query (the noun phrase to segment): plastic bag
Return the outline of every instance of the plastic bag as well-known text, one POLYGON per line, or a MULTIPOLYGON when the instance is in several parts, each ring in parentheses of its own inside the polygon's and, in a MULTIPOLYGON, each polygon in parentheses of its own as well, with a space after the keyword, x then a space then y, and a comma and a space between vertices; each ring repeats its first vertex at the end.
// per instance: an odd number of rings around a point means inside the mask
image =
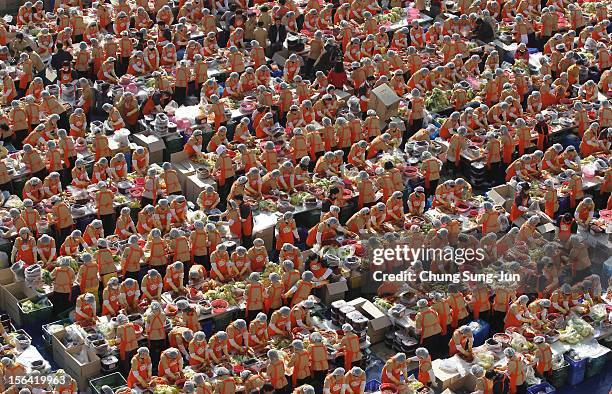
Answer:
POLYGON ((82 347, 80 351, 76 355, 75 353, 74 357, 80 364, 87 364, 90 362, 88 352, 87 353, 86 347, 82 347))
POLYGON ((526 367, 525 375, 525 379, 526 383, 530 386, 539 384, 541 383, 541 379, 536 377, 535 374, 534 368, 530 365, 526 367))

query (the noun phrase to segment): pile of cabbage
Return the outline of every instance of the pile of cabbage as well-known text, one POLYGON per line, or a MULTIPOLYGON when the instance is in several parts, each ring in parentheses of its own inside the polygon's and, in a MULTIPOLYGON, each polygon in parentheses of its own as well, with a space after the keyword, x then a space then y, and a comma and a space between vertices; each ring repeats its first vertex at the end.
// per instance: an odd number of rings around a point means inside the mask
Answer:
POLYGON ((560 335, 559 338, 560 341, 570 344, 576 344, 584 338, 591 337, 594 333, 594 328, 582 319, 573 317, 575 318, 568 319, 567 326, 564 330, 559 330, 560 335))

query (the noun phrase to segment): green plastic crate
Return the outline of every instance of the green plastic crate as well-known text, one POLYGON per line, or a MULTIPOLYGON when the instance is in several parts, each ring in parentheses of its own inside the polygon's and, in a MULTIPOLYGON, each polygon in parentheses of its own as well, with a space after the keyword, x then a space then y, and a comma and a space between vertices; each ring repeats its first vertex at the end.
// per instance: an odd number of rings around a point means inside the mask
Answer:
POLYGON ((53 325, 60 325, 64 326, 68 325, 72 323, 72 319, 66 318, 57 321, 42 325, 42 336, 45 343, 51 345, 52 341, 52 334, 48 330, 49 327, 53 325))
POLYGON ((108 385, 114 392, 128 384, 122 374, 118 372, 114 372, 114 373, 90 380, 90 385, 92 393, 99 394, 101 386, 108 385))
POLYGON ((565 386, 568 377, 569 371, 569 364, 565 361, 562 367, 555 369, 553 369, 550 375, 547 379, 554 387, 558 389, 565 386))
POLYGON ((31 312, 25 312, 22 308, 22 304, 27 300, 20 301, 18 306, 20 315, 21 325, 24 327, 28 327, 34 325, 39 325, 44 324, 50 322, 54 318, 53 311, 53 305, 50 300, 46 297, 41 298, 37 297, 28 299, 35 303, 39 301, 46 305, 42 308, 31 312))
POLYGON ((600 373, 603 369, 607 361, 608 353, 595 358, 590 358, 587 363, 585 374, 585 378, 589 378, 594 376, 600 373))
POLYGON ((224 312, 224 313, 213 315, 213 321, 215 333, 217 331, 224 331, 233 319, 235 313, 231 312, 224 312))

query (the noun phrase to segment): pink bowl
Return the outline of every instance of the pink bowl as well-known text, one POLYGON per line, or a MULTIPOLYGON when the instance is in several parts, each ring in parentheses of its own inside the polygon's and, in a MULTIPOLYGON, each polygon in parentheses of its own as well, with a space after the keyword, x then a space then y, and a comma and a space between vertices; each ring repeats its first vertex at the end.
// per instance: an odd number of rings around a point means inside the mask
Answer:
POLYGON ((190 127, 191 126, 191 122, 187 119, 178 119, 176 120, 177 128, 180 129, 186 129, 190 127))
POLYGON ((132 83, 129 83, 125 89, 128 93, 129 92, 133 94, 136 94, 138 92, 138 88, 136 84, 132 83))

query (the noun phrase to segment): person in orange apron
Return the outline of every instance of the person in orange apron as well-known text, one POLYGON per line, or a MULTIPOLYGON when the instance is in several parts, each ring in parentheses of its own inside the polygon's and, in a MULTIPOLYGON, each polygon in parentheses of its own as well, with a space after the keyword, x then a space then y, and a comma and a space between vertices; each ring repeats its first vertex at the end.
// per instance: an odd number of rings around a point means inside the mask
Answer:
POLYGON ((183 360, 178 349, 172 347, 165 350, 161 352, 160 360, 158 366, 158 376, 166 379, 169 383, 174 385, 177 381, 181 380, 183 375, 183 360))
POLYGON ((194 335, 192 330, 187 327, 178 325, 173 327, 168 334, 169 346, 178 349, 183 357, 188 358, 189 356, 188 346, 194 335))
POLYGON ((256 272, 252 272, 249 276, 247 281, 247 285, 245 289, 246 304, 245 311, 246 317, 248 322, 252 321, 264 308, 264 288, 260 281, 260 275, 256 272))
POLYGON ((250 348, 262 349, 268 344, 268 340, 267 315, 261 312, 256 315, 256 317, 250 322, 248 331, 249 335, 248 342, 250 348))
POLYGON ((359 367, 355 366, 350 371, 345 374, 345 391, 344 389, 345 394, 362 394, 365 392, 366 378, 366 374, 364 370, 359 367))
POLYGON ((247 277, 251 270, 251 264, 247 255, 247 249, 243 246, 238 246, 232 253, 230 257, 233 265, 234 265, 234 271, 233 280, 243 280, 247 277))
POLYGON ((216 370, 217 379, 216 377, 216 382, 214 390, 215 393, 224 394, 231 394, 236 392, 236 382, 234 378, 230 373, 228 369, 224 367, 221 367, 216 370))
POLYGON ((563 245, 567 244, 570 237, 577 229, 577 225, 575 220, 571 213, 566 213, 560 218, 559 222, 559 229, 558 236, 559 240, 563 245))
POLYGON ((120 362, 124 371, 127 372, 131 361, 137 352, 138 345, 136 333, 136 325, 128 320, 127 316, 123 314, 117 315, 116 341, 119 345, 120 362))
POLYGON ((408 379, 407 360, 405 353, 400 352, 396 354, 387 360, 382 368, 381 379, 381 384, 392 384, 399 387, 402 382, 402 377, 404 382, 408 379))
POLYGON ((439 322, 439 318, 436 312, 429 307, 427 300, 422 299, 417 302, 418 313, 415 318, 415 325, 417 334, 420 335, 420 343, 431 350, 434 354, 440 348, 440 344, 438 342, 440 338, 441 328, 439 322))
POLYGON ((311 376, 310 361, 308 352, 304 348, 304 343, 300 340, 297 339, 292 342, 293 354, 287 365, 289 367, 293 367, 292 382, 292 386, 296 388, 306 383, 308 378, 311 376))
POLYGON ((449 350, 449 356, 452 356, 458 353, 461 355, 468 357, 472 355, 473 337, 473 333, 470 327, 465 325, 456 329, 453 333, 451 339, 448 344, 449 350))
POLYGON ((246 321, 242 319, 237 319, 229 324, 226 329, 226 331, 228 338, 228 350, 232 353, 245 353, 249 347, 248 340, 248 330, 246 321))
POLYGON ((509 391, 511 394, 524 393, 526 392, 526 387, 525 378, 527 366, 522 355, 516 354, 516 351, 512 348, 505 348, 504 353, 508 361, 506 368, 506 374, 509 379, 509 391))
POLYGON ((11 256, 11 261, 14 262, 23 261, 26 266, 34 264, 37 260, 37 255, 36 242, 34 238, 31 234, 29 229, 24 227, 19 230, 19 234, 14 243, 11 256))
POLYGON ((551 312, 561 313, 565 315, 568 314, 572 305, 571 296, 572 291, 571 287, 568 283, 564 283, 561 287, 557 289, 551 294, 550 299, 552 305, 551 312))
POLYGON ((149 387, 149 382, 152 376, 152 363, 149 352, 149 349, 145 347, 140 347, 132 358, 130 363, 131 367, 130 371, 128 375, 127 384, 129 388, 136 388, 145 389, 149 387))
POLYGON ((153 301, 145 314, 145 322, 144 333, 148 341, 148 347, 153 351, 155 356, 159 355, 166 346, 166 338, 167 340, 165 329, 166 316, 162 309, 158 301, 153 301))
POLYGON ((59 394, 70 394, 78 392, 78 386, 76 380, 62 369, 58 369, 55 375, 57 376, 57 383, 54 384, 53 392, 59 394))
POLYGON ((514 222, 526 212, 531 204, 531 199, 529 194, 529 183, 523 182, 519 184, 518 191, 513 203, 510 214, 510 221, 514 222))
POLYGON ((476 378, 476 382, 474 394, 494 394, 493 387, 493 381, 485 376, 485 370, 479 365, 473 365, 470 369, 471 374, 476 378))
POLYGON ((448 290, 450 294, 448 299, 451 309, 451 326, 454 330, 461 325, 467 324, 468 320, 468 314, 466 306, 465 299, 460 291, 458 286, 454 284, 449 284, 448 290))
POLYGON ((54 286, 54 292, 51 297, 54 308, 54 313, 58 314, 67 310, 71 302, 72 288, 76 278, 76 275, 74 271, 70 266, 70 259, 64 258, 60 258, 58 262, 60 264, 51 271, 51 276, 54 286))
POLYGON ((527 310, 527 304, 529 300, 528 296, 522 294, 518 299, 509 305, 508 311, 504 320, 505 323, 504 328, 506 329, 510 327, 519 327, 523 324, 531 321, 532 320, 524 315, 527 310))
POLYGON ((109 250, 108 246, 108 242, 105 238, 100 238, 97 242, 97 250, 93 254, 93 259, 97 262, 100 278, 104 286, 105 286, 112 277, 116 277, 117 273, 115 263, 114 265, 113 253, 109 250))
POLYGON ((297 231, 296 223, 292 212, 288 212, 283 215, 283 217, 277 222, 275 234, 276 238, 276 250, 279 251, 283 245, 287 243, 293 245, 296 239, 299 239, 299 235, 297 231))
POLYGON ((120 212, 120 214, 116 221, 116 226, 114 234, 118 236, 120 240, 126 240, 133 234, 137 233, 136 229, 130 214, 131 211, 129 207, 123 207, 120 212))
POLYGON ((228 345, 229 344, 228 335, 225 331, 219 331, 210 338, 208 345, 208 356, 209 360, 215 364, 219 364, 225 359, 229 358, 229 354, 228 345))
POLYGON ((184 264, 180 261, 176 261, 171 265, 167 268, 166 273, 163 280, 164 286, 164 291, 170 291, 176 294, 181 294, 184 290, 183 281, 184 283, 184 264))
POLYGON ((76 323, 84 327, 88 327, 95 323, 96 319, 96 300, 93 294, 89 293, 85 293, 78 296, 76 301, 75 316, 76 323))
POLYGON ((223 282, 227 282, 231 279, 233 268, 232 264, 229 258, 225 244, 220 243, 216 245, 215 250, 210 252, 210 257, 211 267, 210 272, 211 278, 223 282))
POLYGON ((120 313, 119 290, 119 283, 118 278, 114 277, 108 281, 107 286, 103 289, 102 298, 102 309, 101 314, 104 316, 115 317, 120 313))
POLYGON ((442 330, 441 332, 442 336, 446 336, 448 327, 451 322, 451 310, 450 305, 447 299, 445 299, 441 293, 434 293, 434 300, 432 305, 432 309, 438 314, 439 322, 442 330))
POLYGON ((277 350, 272 349, 267 352, 268 359, 271 360, 266 370, 266 376, 276 392, 287 392, 288 382, 286 378, 286 372, 285 365, 279 354, 277 350))
POLYGON ((344 363, 344 369, 348 370, 360 363, 362 359, 362 355, 359 344, 359 338, 353 331, 353 327, 347 323, 342 326, 343 336, 339 343, 336 347, 343 353, 344 363))
POLYGON ((313 281, 314 277, 313 273, 309 271, 304 271, 301 276, 301 277, 283 296, 283 298, 287 299, 291 298, 290 306, 294 306, 299 303, 305 300, 309 297, 311 292, 314 287, 313 281))
POLYGON ((205 333, 201 331, 194 332, 193 339, 189 343, 188 348, 189 354, 188 361, 189 359, 189 364, 194 370, 198 371, 208 364, 208 351, 207 353, 208 346, 205 333))
POLYGON ((431 362, 432 362, 430 354, 428 350, 424 347, 420 347, 415 350, 415 356, 410 359, 409 361, 418 362, 418 371, 417 380, 421 383, 426 387, 430 387, 436 388, 438 385, 433 371, 431 362))
POLYGON ((292 326, 291 321, 291 308, 284 306, 277 310, 272 313, 268 326, 268 337, 279 336, 287 336, 291 331, 292 326))
POLYGON ((147 303, 151 303, 154 301, 160 301, 163 290, 163 280, 161 276, 157 270, 153 269, 149 269, 142 279, 141 288, 142 295, 141 300, 147 303))

